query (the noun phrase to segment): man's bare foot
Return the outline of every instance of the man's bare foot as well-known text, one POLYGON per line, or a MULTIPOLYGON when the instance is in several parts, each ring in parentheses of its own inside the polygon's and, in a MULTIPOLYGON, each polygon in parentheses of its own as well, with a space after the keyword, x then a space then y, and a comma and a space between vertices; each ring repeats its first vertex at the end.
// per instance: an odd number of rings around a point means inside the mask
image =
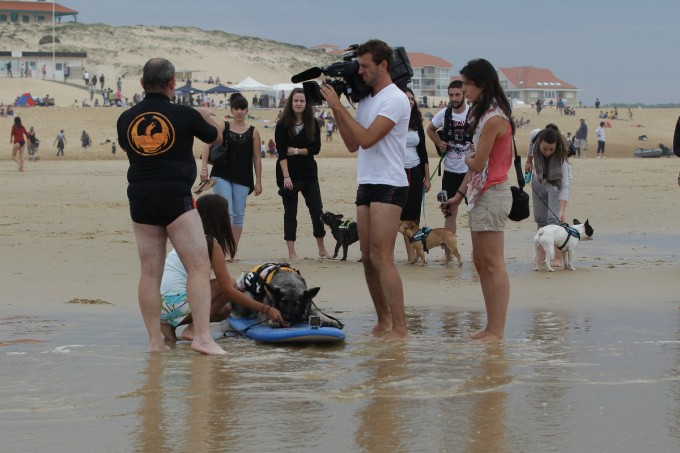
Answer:
POLYGON ((331 256, 327 250, 325 249, 321 250, 319 250, 319 256, 322 258, 331 258, 331 256))
POLYGON ((166 341, 172 342, 176 342, 177 340, 176 334, 175 332, 175 328, 169 324, 161 323, 161 332, 166 341))
POLYGON ((551 266, 554 267, 562 268, 564 265, 564 264, 563 260, 551 260, 551 266))
POLYGON ((226 351, 225 351, 214 341, 215 340, 211 338, 208 340, 203 341, 198 339, 194 339, 191 344, 191 348, 196 351, 203 354, 210 355, 226 355, 226 351))
POLYGON ((391 325, 376 324, 373 329, 372 329, 370 334, 375 337, 380 337, 387 333, 387 332, 391 331, 392 326, 391 325))
POLYGON ((298 258, 297 254, 290 254, 289 257, 289 261, 293 262, 294 261, 299 261, 299 256, 298 258))
POLYGON ((189 323, 182 333, 181 336, 182 339, 188 341, 193 341, 194 339, 194 334, 193 323, 189 323))
POLYGON ((478 340, 482 343, 499 343, 503 342, 503 338, 496 335, 490 333, 483 337, 478 340))
POLYGON ((377 340, 383 342, 402 341, 406 341, 410 340, 410 335, 406 332, 400 332, 393 330, 389 330, 377 340))
POLYGON ((489 334, 489 332, 485 329, 484 329, 473 334, 466 338, 473 340, 477 340, 483 338, 489 334))

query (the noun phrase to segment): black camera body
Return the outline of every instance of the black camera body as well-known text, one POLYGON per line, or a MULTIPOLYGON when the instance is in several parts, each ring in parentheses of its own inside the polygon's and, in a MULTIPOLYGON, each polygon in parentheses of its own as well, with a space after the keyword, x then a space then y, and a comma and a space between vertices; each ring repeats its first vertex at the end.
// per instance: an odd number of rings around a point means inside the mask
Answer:
MULTIPOLYGON (((330 64, 322 68, 311 68, 293 76, 290 80, 294 83, 304 82, 303 85, 307 99, 314 105, 320 105, 322 100, 317 82, 306 83, 322 75, 329 77, 324 83, 331 85, 339 96, 346 95, 349 100, 354 103, 358 102, 370 94, 372 89, 364 83, 358 73, 359 65, 356 59, 358 46, 354 43, 343 56, 343 61, 330 64)), ((410 83, 413 76, 413 70, 404 47, 394 47, 393 51, 392 62, 390 66, 390 73, 392 80, 400 89, 404 89, 410 83)))

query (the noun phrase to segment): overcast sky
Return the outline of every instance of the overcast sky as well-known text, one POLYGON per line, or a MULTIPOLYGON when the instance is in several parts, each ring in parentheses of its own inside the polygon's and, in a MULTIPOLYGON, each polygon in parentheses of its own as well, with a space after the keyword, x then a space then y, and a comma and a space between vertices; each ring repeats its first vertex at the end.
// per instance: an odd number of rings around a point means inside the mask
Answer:
POLYGON ((555 76, 580 88, 579 99, 591 106, 597 96, 604 104, 617 102, 680 103, 680 53, 676 50, 680 37, 680 0, 485 0, 461 2, 454 0, 405 1, 401 0, 315 0, 239 0, 127 0, 105 1, 81 0, 56 1, 78 11, 78 22, 117 25, 139 25, 194 26, 207 30, 220 30, 235 34, 260 37, 305 46, 327 43, 343 46, 377 37, 394 46, 403 46, 408 51, 428 53, 443 58, 452 64, 455 75, 467 61, 474 58, 486 58, 496 67, 528 65, 552 70, 555 76))

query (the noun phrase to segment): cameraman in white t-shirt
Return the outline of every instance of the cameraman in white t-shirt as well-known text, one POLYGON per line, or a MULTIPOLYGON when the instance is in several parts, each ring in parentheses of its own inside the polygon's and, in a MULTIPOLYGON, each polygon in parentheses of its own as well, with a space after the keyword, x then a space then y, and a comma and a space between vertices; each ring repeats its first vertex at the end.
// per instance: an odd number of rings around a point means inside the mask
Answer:
MULTIPOLYGON (((444 164, 444 173, 442 179, 442 190, 446 191, 448 200, 455 197, 464 198, 460 186, 467 187, 466 177, 468 168, 464 161, 471 142, 471 137, 467 132, 466 122, 468 109, 463 92, 461 80, 453 80, 448 87, 449 105, 434 116, 426 131, 428 136, 434 143, 440 155, 444 154, 443 160, 444 164)), ((444 227, 456 234, 456 220, 458 209, 458 203, 446 215, 444 227)))
POLYGON ((402 282, 393 257, 400 216, 408 194, 408 182, 404 169, 404 165, 410 106, 407 96, 392 81, 390 73, 393 51, 387 44, 378 40, 370 40, 358 47, 357 52, 358 72, 365 84, 372 88, 372 93, 360 101, 355 120, 344 107, 333 87, 325 83, 321 88, 321 93, 333 112, 341 138, 350 152, 358 152, 357 178, 359 186, 357 192, 357 219, 365 277, 378 319, 371 333, 385 341, 409 339, 405 320, 402 282))

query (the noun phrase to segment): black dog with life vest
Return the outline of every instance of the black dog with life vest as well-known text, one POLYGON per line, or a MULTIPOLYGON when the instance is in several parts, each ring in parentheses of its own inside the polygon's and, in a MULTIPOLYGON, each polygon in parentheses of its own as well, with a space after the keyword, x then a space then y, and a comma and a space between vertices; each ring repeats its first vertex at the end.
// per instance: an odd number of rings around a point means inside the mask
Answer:
MULTIPOLYGON (((249 272, 242 274, 237 283, 239 289, 254 299, 267 305, 273 306, 279 310, 284 319, 292 324, 308 322, 310 316, 318 316, 321 320, 321 326, 342 328, 343 324, 339 321, 322 313, 314 303, 313 298, 321 291, 319 287, 309 288, 298 270, 286 263, 266 263, 255 267, 249 272)), ((239 317, 249 317, 253 315, 253 311, 235 304, 231 312, 239 317)), ((281 327, 278 323, 266 319, 266 314, 259 313, 258 321, 271 327, 281 327)))
POLYGON ((356 221, 346 220, 342 220, 344 215, 330 212, 326 212, 321 215, 322 222, 330 227, 333 237, 337 240, 333 257, 333 258, 337 258, 340 247, 342 246, 343 250, 343 256, 341 260, 346 260, 349 246, 359 240, 358 229, 356 221))

